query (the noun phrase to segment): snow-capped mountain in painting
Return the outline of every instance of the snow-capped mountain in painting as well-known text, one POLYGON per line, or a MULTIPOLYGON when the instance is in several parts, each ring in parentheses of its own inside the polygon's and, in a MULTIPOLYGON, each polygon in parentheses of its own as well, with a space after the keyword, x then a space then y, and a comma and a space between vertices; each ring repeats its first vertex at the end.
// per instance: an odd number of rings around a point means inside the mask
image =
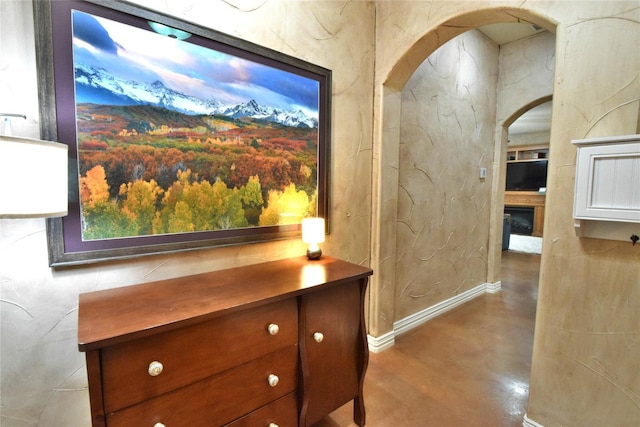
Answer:
POLYGON ((250 100, 249 102, 231 107, 224 110, 221 114, 229 117, 238 118, 248 117, 282 124, 287 126, 296 127, 303 127, 316 128, 318 125, 317 120, 309 117, 299 110, 285 110, 269 107, 261 106, 254 100, 250 100))
POLYGON ((293 127, 317 128, 318 122, 316 118, 307 115, 299 110, 287 110, 260 105, 254 100, 235 105, 226 104, 218 99, 205 99, 187 95, 167 87, 160 81, 156 81, 150 84, 119 79, 101 69, 77 64, 75 70, 76 99, 77 103, 89 103, 124 106, 131 105, 151 105, 192 115, 222 115, 238 119, 249 118, 267 121, 293 127))

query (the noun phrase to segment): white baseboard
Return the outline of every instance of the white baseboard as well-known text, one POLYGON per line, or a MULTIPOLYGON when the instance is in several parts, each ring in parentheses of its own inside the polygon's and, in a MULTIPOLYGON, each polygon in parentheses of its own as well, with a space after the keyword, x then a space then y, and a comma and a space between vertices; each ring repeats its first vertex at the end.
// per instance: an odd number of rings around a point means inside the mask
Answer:
POLYGON ((368 342, 369 350, 374 353, 378 353, 394 345, 395 343, 395 335, 393 331, 391 331, 379 337, 374 337, 370 335, 367 336, 368 342))
POLYGON ((527 414, 524 415, 523 424, 522 422, 523 427, 544 427, 544 426, 528 418, 527 414))
POLYGON ((393 328, 396 335, 399 335, 408 331, 424 323, 429 320, 450 310, 487 292, 487 283, 484 283, 462 293, 434 305, 398 321, 394 323, 393 328))
POLYGON ((486 292, 492 294, 498 293, 501 289, 501 281, 497 281, 499 282, 491 283, 486 283, 486 292))
POLYGON ((441 302, 398 321, 393 323, 393 330, 379 337, 368 336, 369 350, 374 353, 378 353, 394 345, 396 336, 406 332, 426 322, 431 319, 448 311, 485 293, 496 293, 500 291, 501 287, 501 281, 493 283, 485 283, 441 302))

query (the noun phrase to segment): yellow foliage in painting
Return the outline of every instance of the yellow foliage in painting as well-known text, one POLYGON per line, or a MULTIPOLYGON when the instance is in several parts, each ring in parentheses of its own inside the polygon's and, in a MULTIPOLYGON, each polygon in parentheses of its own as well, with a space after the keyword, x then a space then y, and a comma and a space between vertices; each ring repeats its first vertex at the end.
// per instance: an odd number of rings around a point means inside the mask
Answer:
POLYGON ((312 215, 309 197, 305 191, 297 191, 295 186, 292 182, 283 192, 270 190, 268 194, 268 203, 267 207, 263 209, 259 222, 261 226, 291 224, 299 223, 301 219, 307 216, 312 215))
POLYGON ((182 201, 176 203, 174 211, 170 216, 168 223, 167 232, 172 233, 191 232, 195 230, 195 226, 193 223, 192 214, 188 204, 182 201))
POLYGON ((250 177, 246 185, 243 189, 242 194, 242 200, 245 205, 253 207, 258 207, 263 205, 262 190, 259 178, 259 176, 255 175, 250 177))
POLYGON ((313 172, 311 168, 302 163, 300 165, 300 170, 299 172, 301 176, 303 176, 308 179, 309 178, 311 177, 312 173, 313 172))
POLYGON ((197 174, 187 170, 177 172, 177 179, 164 194, 161 204, 162 208, 153 223, 154 233, 204 231, 247 227, 248 223, 244 213, 240 191, 236 189, 229 189, 225 183, 218 179, 212 184, 205 180, 198 181, 197 174))
POLYGON ((151 234, 153 229, 153 220, 155 216, 159 197, 161 197, 164 191, 154 180, 146 181, 138 180, 131 183, 121 185, 119 193, 124 198, 121 209, 123 213, 136 222, 139 234, 151 234))
POLYGON ((82 205, 91 208, 95 207, 96 204, 108 201, 109 197, 109 185, 107 181, 104 166, 98 165, 87 171, 85 176, 80 178, 80 197, 82 205))

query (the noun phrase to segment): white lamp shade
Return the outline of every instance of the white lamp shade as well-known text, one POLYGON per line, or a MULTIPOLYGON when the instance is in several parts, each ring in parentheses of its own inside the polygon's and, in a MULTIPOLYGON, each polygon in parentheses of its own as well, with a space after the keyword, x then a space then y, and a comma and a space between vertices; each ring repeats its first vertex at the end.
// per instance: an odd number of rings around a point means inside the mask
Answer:
POLYGON ((313 217, 311 218, 304 218, 302 221, 302 239, 304 243, 311 244, 315 244, 324 242, 325 238, 325 223, 323 218, 313 217))
POLYGON ((68 147, 60 143, 33 139, 4 136, 0 136, 0 218, 26 218, 63 216, 67 214, 68 210, 68 147))

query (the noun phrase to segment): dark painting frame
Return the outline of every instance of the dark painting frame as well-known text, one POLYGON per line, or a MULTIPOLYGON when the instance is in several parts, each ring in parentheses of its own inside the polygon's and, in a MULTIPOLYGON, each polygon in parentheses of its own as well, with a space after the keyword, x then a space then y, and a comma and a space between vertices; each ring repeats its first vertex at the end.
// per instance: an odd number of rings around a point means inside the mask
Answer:
POLYGON ((83 239, 79 179, 79 141, 76 104, 75 81, 70 10, 78 10, 140 28, 147 22, 159 23, 170 31, 187 32, 191 37, 191 42, 272 68, 316 81, 318 85, 316 189, 316 216, 323 217, 328 222, 328 201, 331 116, 331 71, 327 69, 232 36, 120 1, 88 0, 64 1, 34 0, 34 13, 41 127, 41 138, 62 142, 69 146, 69 216, 47 220, 47 235, 50 267, 59 267, 129 258, 147 255, 270 241, 300 236, 300 223, 295 223, 161 234, 140 235, 94 240, 83 239))

